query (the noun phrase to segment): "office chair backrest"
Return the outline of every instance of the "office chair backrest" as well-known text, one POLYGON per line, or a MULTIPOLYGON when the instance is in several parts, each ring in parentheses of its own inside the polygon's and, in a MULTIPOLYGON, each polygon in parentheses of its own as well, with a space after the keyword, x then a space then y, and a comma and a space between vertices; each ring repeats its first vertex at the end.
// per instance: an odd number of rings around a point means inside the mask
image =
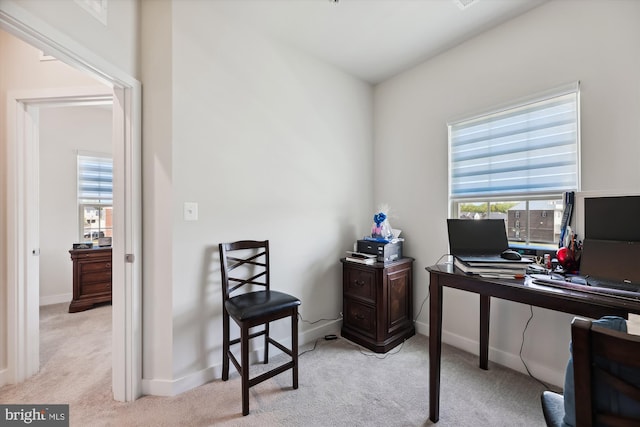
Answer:
POLYGON ((576 425, 580 427, 601 426, 640 426, 640 336, 633 335, 593 325, 591 321, 577 318, 572 323, 572 338, 575 388, 576 425))
POLYGON ((247 292, 253 289, 252 286, 257 286, 261 288, 260 290, 270 290, 269 257, 269 240, 262 241, 244 240, 230 243, 222 243, 219 245, 222 268, 222 275, 223 297, 225 301, 235 292, 247 292), (249 288, 242 288, 247 284, 249 288))

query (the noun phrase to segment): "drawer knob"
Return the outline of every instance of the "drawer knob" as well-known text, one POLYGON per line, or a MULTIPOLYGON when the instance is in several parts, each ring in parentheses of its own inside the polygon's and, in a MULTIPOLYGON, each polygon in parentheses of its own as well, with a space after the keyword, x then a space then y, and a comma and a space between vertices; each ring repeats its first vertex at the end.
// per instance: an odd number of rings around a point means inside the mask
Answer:
POLYGON ((364 320, 365 318, 364 316, 360 314, 356 314, 355 318, 358 320, 364 320))
POLYGON ((365 281, 361 280, 354 280, 354 284, 357 286, 361 287, 365 285, 365 281))
POLYGON ((109 268, 111 268, 111 263, 109 262, 110 263, 106 263, 106 267, 109 268))

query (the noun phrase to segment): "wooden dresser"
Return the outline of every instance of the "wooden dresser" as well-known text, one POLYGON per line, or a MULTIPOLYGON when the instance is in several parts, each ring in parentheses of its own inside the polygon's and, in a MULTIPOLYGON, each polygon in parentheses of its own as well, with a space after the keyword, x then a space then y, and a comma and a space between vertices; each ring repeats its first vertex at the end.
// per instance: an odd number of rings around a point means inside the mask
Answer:
POLYGON ((92 308, 95 304, 107 302, 111 302, 112 298, 112 248, 80 249, 69 250, 73 263, 73 298, 70 304, 69 309, 69 313, 83 311, 92 308))
POLYGON ((412 317, 413 307, 412 272, 413 258, 403 258, 393 262, 367 265, 341 260, 343 264, 343 324, 341 332, 342 336, 377 353, 385 353, 416 333, 412 317))

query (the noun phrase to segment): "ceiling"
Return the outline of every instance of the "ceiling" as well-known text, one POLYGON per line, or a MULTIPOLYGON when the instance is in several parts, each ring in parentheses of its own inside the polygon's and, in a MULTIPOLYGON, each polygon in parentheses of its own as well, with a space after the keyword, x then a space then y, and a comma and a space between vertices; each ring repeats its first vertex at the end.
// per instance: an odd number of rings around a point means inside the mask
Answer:
POLYGON ((461 43, 486 30, 540 5, 548 0, 218 0, 209 3, 216 12, 243 23, 258 31, 274 37, 285 43, 301 49, 324 61, 328 62, 365 81, 375 84, 461 43))

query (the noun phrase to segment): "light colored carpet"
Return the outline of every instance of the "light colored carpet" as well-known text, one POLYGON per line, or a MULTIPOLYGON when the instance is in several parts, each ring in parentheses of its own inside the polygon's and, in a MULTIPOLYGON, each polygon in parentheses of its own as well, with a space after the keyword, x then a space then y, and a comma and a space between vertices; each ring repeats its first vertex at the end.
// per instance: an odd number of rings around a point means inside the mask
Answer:
MULTIPOLYGON (((300 366, 299 390, 291 389, 291 372, 286 372, 252 388, 250 392, 250 414, 244 418, 241 414, 240 379, 232 366, 230 381, 217 380, 174 397, 145 396, 132 403, 114 402, 111 396, 110 342, 111 306, 103 306, 80 313, 66 314, 67 304, 60 304, 41 308, 41 372, 22 384, 0 388, 0 403, 70 403, 70 426, 285 426, 414 426, 433 425, 428 419, 428 337, 417 335, 384 355, 374 354, 340 338, 335 341, 318 340, 314 350, 312 344, 301 347, 300 366)), ((440 426, 545 426, 538 398, 544 387, 529 377, 492 363, 488 371, 479 370, 477 357, 444 344, 441 383, 440 426)), ((251 376, 259 372, 265 365, 254 365, 251 376)))

